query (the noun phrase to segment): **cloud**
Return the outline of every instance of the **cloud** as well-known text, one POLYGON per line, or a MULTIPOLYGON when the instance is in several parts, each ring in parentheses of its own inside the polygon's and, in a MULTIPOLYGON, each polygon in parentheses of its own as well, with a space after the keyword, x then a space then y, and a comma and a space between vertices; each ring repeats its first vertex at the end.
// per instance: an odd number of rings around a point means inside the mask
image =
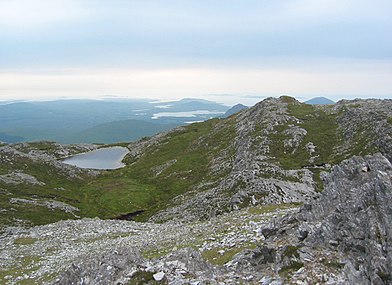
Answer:
POLYGON ((0 36, 3 40, 0 46, 0 57, 2 67, 98 67, 103 66, 133 68, 144 67, 170 68, 196 66, 209 66, 213 67, 231 65, 263 67, 272 63, 278 65, 288 58, 290 62, 303 58, 351 58, 388 59, 392 58, 392 18, 387 16, 392 9, 392 1, 372 0, 343 1, 331 0, 285 0, 269 1, 263 0, 189 1, 171 0, 165 1, 151 0, 147 1, 121 0, 108 1, 96 0, 1 0, 0 5, 0 36))
POLYGON ((6 97, 41 96, 82 96, 93 97, 109 94, 163 98, 173 96, 196 96, 206 94, 225 94, 259 96, 278 95, 283 93, 296 94, 392 94, 388 83, 392 70, 392 20, 390 16, 392 1, 388 0, 275 0, 144 0, 0 0, 0 68, 4 71, 0 75, 0 96, 6 97))

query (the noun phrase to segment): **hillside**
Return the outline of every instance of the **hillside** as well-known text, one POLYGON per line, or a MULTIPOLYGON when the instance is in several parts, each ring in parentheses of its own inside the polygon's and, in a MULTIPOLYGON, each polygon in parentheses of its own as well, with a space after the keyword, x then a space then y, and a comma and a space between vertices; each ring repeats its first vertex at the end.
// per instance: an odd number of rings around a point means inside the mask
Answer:
MULTIPOLYGON (((379 152, 391 159, 391 123, 391 100, 367 100, 343 101, 331 106, 314 106, 301 103, 287 96, 277 99, 269 98, 252 107, 226 119, 215 119, 178 128, 128 145, 131 153, 125 158, 126 167, 115 171, 104 171, 90 177, 88 171, 66 166, 56 160, 67 155, 70 147, 47 142, 7 145, 0 148, 1 160, 0 172, 2 193, 6 199, 2 199, 3 219, 12 224, 12 219, 32 220, 38 223, 35 216, 44 217, 48 210, 43 207, 32 207, 31 203, 8 203, 17 199, 57 200, 81 209, 77 216, 110 218, 139 212, 138 220, 164 221, 175 217, 184 220, 206 219, 217 214, 255 204, 302 203, 311 199, 322 190, 322 182, 319 175, 321 171, 328 171, 331 166, 355 155, 364 155, 379 152), (33 176, 40 184, 21 181, 7 184, 7 177, 18 173, 33 176), (16 213, 9 209, 17 207, 16 213)), ((72 218, 72 214, 60 212, 58 218, 72 218)), ((51 222, 57 215, 51 215, 51 222)), ((46 223, 41 217, 39 223, 46 223)))
POLYGON ((62 139, 63 143, 71 142, 71 143, 76 141, 82 143, 107 143, 105 144, 113 143, 135 141, 142 137, 151 136, 156 134, 173 128, 177 126, 177 124, 162 124, 136 120, 123 120, 119 121, 115 121, 101 124, 70 135, 62 139))
MULTIPOLYGON (((333 209, 345 200, 348 223, 354 223, 356 207, 366 195, 355 196, 342 193, 349 184, 360 193, 379 187, 386 196, 374 201, 364 201, 377 207, 366 211, 372 216, 389 212, 386 205, 391 189, 389 183, 392 155, 392 100, 363 100, 341 101, 333 105, 310 105, 301 103, 292 98, 283 96, 279 98, 269 98, 226 119, 214 119, 181 127, 129 144, 130 154, 125 158, 126 168, 109 171, 84 170, 65 165, 57 160, 62 157, 98 147, 94 145, 75 145, 67 146, 47 142, 14 144, 0 147, 1 225, 27 226, 47 224, 64 219, 92 218, 149 221, 145 223, 83 219, 79 221, 69 221, 25 230, 18 228, 3 230, 14 247, 6 250, 21 250, 36 246, 47 247, 41 236, 52 231, 59 233, 66 231, 68 247, 63 249, 60 244, 53 249, 46 248, 67 257, 50 272, 56 276, 74 262, 78 263, 62 276, 59 284, 69 284, 72 276, 106 276, 100 267, 87 257, 91 250, 104 258, 102 262, 120 270, 135 270, 119 266, 117 257, 103 251, 113 252, 113 240, 128 264, 145 264, 155 269, 141 271, 138 278, 151 280, 151 272, 168 271, 169 253, 173 253, 177 262, 188 264, 183 269, 197 280, 205 276, 221 276, 222 280, 233 278, 230 272, 236 272, 247 285, 247 276, 258 274, 256 268, 262 268, 264 276, 274 276, 269 280, 285 280, 302 267, 317 280, 325 273, 334 280, 366 280, 356 276, 348 266, 343 274, 339 264, 320 266, 321 273, 306 260, 306 254, 324 256, 340 253, 329 248, 333 236, 326 235, 327 248, 311 238, 307 246, 322 247, 321 253, 305 248, 297 241, 297 232, 307 227, 308 235, 312 236, 323 217, 330 217, 333 224, 333 209), (274 221, 279 229, 267 228, 272 219, 289 213, 295 220, 274 221), (281 231, 287 233, 263 246, 260 238, 266 239, 281 231), (189 254, 195 256, 196 268, 186 262, 186 258, 189 254), (83 236, 83 245, 74 244, 71 236, 83 236), (299 206, 302 212, 307 211, 309 226, 302 214, 297 214, 299 206), (351 157, 377 154, 364 160, 351 157), (101 230, 91 230, 91 236, 83 232, 84 227, 101 230), (273 253, 275 263, 269 260, 267 252, 273 253), (330 201, 329 209, 321 207, 330 201), (318 210, 311 212, 310 203, 318 210), (367 173, 363 181, 360 173, 367 173), (140 239, 134 240, 135 233, 140 239), (181 236, 173 236, 174 231, 181 236)), ((21 259, 9 258, 3 265, 9 269, 0 276, 17 276, 21 259)), ((369 268, 366 274, 377 274, 384 281, 390 279, 387 268, 369 268)), ((32 267, 54 265, 35 252, 41 261, 28 260, 32 267)), ((379 220, 381 237, 390 238, 390 233, 382 229, 390 223, 386 217, 379 220)), ((336 259, 348 258, 353 266, 358 266, 356 256, 343 254, 336 259)), ((47 277, 42 270, 36 277, 38 283, 47 277)), ((384 253, 376 253, 379 259, 386 258, 384 253)), ((107 284, 108 278, 95 284, 107 284)), ((371 246, 369 255, 375 253, 371 246)), ((301 272, 297 277, 305 278, 301 272)))

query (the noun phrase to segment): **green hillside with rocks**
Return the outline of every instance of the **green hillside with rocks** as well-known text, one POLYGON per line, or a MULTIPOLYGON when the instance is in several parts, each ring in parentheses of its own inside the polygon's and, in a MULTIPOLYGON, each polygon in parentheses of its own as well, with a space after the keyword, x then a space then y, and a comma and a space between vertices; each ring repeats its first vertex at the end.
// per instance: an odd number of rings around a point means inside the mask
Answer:
POLYGON ((113 170, 82 169, 62 163, 62 159, 83 152, 111 146, 90 144, 64 145, 51 142, 4 144, 0 145, 0 268, 0 283, 9 284, 319 284, 390 284, 392 257, 392 222, 390 214, 392 210, 392 100, 364 100, 340 101, 333 105, 307 105, 289 97, 270 98, 226 118, 218 118, 177 128, 136 142, 119 144, 130 151, 123 160, 125 167, 113 170))
POLYGON ((366 100, 344 101, 328 106, 318 106, 303 104, 290 97, 268 98, 251 108, 224 119, 214 119, 179 128, 127 145, 131 152, 125 159, 126 167, 116 170, 100 171, 80 169, 60 163, 62 157, 100 147, 105 145, 64 145, 48 142, 11 144, 2 146, 0 150, 1 222, 4 226, 26 222, 33 225, 44 224, 62 219, 85 217, 115 218, 125 215, 140 221, 152 220, 162 221, 174 218, 185 220, 207 219, 218 214, 254 204, 304 203, 323 188, 319 173, 328 170, 332 166, 354 155, 365 155, 379 152, 391 158, 390 138, 384 134, 391 133, 391 100, 366 100))

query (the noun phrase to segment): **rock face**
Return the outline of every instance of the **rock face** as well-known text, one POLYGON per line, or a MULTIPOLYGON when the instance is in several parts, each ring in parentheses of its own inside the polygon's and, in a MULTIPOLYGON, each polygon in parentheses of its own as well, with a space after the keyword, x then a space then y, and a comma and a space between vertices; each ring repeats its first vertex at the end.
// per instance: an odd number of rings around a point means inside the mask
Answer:
POLYGON ((312 246, 322 246, 328 248, 333 247, 341 255, 345 256, 346 262, 343 270, 350 284, 387 284, 392 283, 392 164, 381 154, 363 158, 355 157, 333 168, 330 174, 324 174, 325 189, 318 201, 299 214, 299 219, 303 221, 302 226, 308 226, 312 229, 305 242, 312 246))
POLYGON ((125 284, 121 282, 127 281, 126 274, 132 273, 133 271, 137 271, 137 265, 142 264, 144 260, 138 251, 132 250, 128 248, 121 248, 113 251, 103 252, 99 255, 90 256, 89 258, 84 258, 73 263, 72 266, 53 284, 62 284, 66 285, 75 284, 95 285, 114 284, 125 284))
POLYGON ((347 160, 332 168, 331 173, 324 173, 323 178, 325 187, 323 192, 313 203, 304 205, 298 214, 288 216, 262 227, 261 231, 266 239, 265 244, 249 254, 237 258, 238 267, 242 270, 252 268, 258 268, 267 269, 266 263, 275 270, 283 272, 289 269, 293 272, 286 278, 303 282, 327 281, 334 284, 392 284, 392 165, 384 156, 377 154, 373 156, 357 157, 347 160), (283 247, 276 246, 277 244, 287 244, 283 247))

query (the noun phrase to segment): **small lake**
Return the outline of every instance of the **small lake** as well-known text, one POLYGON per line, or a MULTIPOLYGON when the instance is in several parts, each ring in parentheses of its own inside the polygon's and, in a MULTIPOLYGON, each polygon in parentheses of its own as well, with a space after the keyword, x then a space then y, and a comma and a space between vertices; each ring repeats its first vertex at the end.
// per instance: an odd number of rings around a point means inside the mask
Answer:
POLYGON ((109 147, 107 148, 103 148, 88 152, 75 155, 66 159, 62 161, 63 163, 76 166, 80 168, 99 169, 116 169, 126 166, 122 161, 125 156, 129 151, 126 147, 109 147))

